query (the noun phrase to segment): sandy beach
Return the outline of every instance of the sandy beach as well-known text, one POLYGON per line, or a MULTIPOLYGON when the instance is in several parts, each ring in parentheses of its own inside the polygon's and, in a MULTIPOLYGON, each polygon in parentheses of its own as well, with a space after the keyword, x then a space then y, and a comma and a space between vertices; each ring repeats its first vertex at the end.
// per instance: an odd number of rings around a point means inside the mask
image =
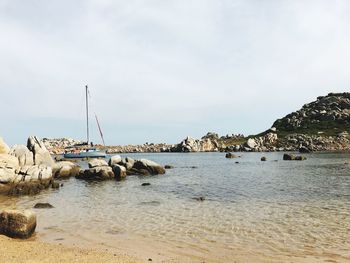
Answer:
POLYGON ((139 260, 126 255, 111 253, 107 251, 66 247, 62 245, 57 245, 39 242, 32 240, 20 240, 8 238, 0 235, 0 244, 1 242, 0 251, 0 262, 25 263, 48 262, 88 262, 105 262, 128 263, 134 263, 143 262, 139 260))

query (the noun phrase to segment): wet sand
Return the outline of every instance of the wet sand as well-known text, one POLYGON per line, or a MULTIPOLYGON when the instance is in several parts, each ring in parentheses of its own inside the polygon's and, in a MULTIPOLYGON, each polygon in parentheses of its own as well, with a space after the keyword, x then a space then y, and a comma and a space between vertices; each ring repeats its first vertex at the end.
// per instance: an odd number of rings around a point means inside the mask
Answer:
POLYGON ((32 240, 20 240, 8 238, 0 235, 0 262, 2 263, 9 262, 16 263, 57 262, 87 262, 91 263, 102 262, 131 263, 145 262, 126 255, 111 253, 100 250, 84 249, 73 247, 68 247, 61 245, 48 244, 32 240))

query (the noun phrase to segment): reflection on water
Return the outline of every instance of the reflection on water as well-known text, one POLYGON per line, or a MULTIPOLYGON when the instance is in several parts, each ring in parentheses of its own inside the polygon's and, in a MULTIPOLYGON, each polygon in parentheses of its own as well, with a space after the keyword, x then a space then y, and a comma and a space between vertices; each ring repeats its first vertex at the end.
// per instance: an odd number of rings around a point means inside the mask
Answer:
POLYGON ((153 248, 161 244, 163 254, 167 252, 181 261, 191 255, 189 262, 201 259, 207 259, 213 262, 229 262, 239 251, 244 255, 257 255, 261 258, 294 257, 301 259, 330 259, 342 261, 350 260, 350 165, 345 163, 350 159, 350 154, 340 154, 328 153, 308 155, 308 160, 302 162, 280 161, 283 156, 279 153, 246 153, 238 160, 226 159, 222 153, 181 154, 167 154, 137 154, 128 156, 152 159, 164 165, 170 164, 176 167, 167 171, 166 175, 147 177, 130 176, 126 181, 86 182, 77 180, 73 178, 64 182, 64 187, 58 190, 47 190, 36 196, 13 197, 0 199, 0 205, 4 207, 31 208, 37 202, 49 202, 56 208, 45 210, 36 210, 38 217, 37 237, 42 240, 62 243, 73 238, 77 243, 102 244, 109 247, 125 248, 129 251, 141 249, 143 245, 153 248), (260 162, 261 155, 267 156, 268 162, 260 162), (140 185, 146 182, 151 183, 146 187, 140 185), (205 201, 198 201, 198 197, 204 197, 205 201), (139 246, 127 245, 139 242, 139 246))

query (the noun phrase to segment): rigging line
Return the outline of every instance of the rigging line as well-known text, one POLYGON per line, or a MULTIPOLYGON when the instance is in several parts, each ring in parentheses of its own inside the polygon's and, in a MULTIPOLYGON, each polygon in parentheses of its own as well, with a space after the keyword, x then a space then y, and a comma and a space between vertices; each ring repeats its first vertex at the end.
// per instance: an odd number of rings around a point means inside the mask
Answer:
POLYGON ((101 138, 102 138, 103 144, 105 147, 105 143, 103 135, 99 122, 96 113, 95 115, 96 121, 97 123, 101 138))
POLYGON ((96 121, 99 131, 103 144, 105 147, 105 143, 101 127, 99 122, 98 119, 96 112, 94 109, 94 105, 91 95, 89 88, 88 90, 88 94, 90 101, 90 108, 91 106, 93 108, 93 112, 95 116, 96 121))

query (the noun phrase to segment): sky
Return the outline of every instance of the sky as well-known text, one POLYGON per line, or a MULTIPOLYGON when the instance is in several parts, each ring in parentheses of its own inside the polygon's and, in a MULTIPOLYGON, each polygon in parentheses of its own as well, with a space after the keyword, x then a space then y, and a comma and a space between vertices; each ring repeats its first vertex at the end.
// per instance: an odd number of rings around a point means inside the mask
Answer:
POLYGON ((199 138, 211 131, 224 135, 233 133, 256 134, 271 127, 274 121, 327 93, 349 91, 350 45, 350 1, 344 0, 122 0, 0 0, 0 121, 0 136, 9 144, 24 144, 29 135, 52 138, 67 137, 84 140, 86 136, 84 88, 88 83, 91 95, 91 139, 96 143, 100 142, 93 114, 98 115, 106 143, 110 145, 155 142, 177 143, 187 136, 199 138))

